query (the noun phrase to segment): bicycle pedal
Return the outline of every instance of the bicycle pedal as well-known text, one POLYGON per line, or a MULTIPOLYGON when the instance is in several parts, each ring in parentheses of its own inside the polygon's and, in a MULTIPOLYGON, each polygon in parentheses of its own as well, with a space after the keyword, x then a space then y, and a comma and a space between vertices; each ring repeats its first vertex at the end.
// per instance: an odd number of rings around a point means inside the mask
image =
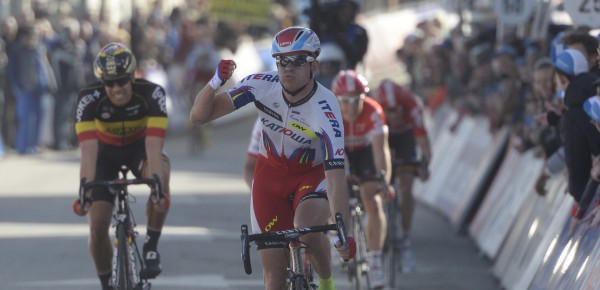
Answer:
POLYGON ((145 282, 140 282, 132 289, 137 290, 150 290, 151 288, 151 283, 145 282))

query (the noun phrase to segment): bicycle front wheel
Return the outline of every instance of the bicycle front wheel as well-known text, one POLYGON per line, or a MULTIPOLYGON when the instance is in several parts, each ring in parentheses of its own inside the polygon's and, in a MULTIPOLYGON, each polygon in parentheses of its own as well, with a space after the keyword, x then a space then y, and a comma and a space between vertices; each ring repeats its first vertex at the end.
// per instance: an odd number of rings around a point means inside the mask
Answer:
POLYGON ((120 290, 126 290, 133 289, 134 285, 129 278, 130 276, 129 272, 130 272, 128 252, 128 245, 127 230, 125 224, 119 223, 116 228, 115 245, 115 252, 113 255, 113 263, 112 276, 114 288, 120 290))
POLYGON ((368 274, 368 257, 366 237, 363 221, 364 216, 362 210, 358 208, 352 215, 351 220, 352 218, 353 233, 356 240, 356 254, 354 258, 354 267, 352 267, 354 272, 352 276, 353 280, 354 289, 359 290, 370 290, 370 282, 368 274))
POLYGON ((384 265, 387 274, 388 284, 392 289, 395 288, 396 262, 396 258, 398 251, 395 239, 397 231, 400 225, 399 226, 398 210, 396 206, 396 199, 388 203, 386 213, 388 222, 385 245, 384 248, 384 257, 385 265, 384 265))

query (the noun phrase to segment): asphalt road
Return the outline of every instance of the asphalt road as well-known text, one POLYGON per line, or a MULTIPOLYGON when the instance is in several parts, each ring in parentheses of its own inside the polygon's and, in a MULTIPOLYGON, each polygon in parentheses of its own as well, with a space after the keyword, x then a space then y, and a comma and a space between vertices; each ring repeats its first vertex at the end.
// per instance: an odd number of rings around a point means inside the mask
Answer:
MULTIPOLYGON (((242 178, 242 167, 246 154, 246 148, 254 118, 250 116, 211 128, 211 142, 201 156, 189 156, 189 140, 184 136, 170 138, 166 146, 172 161, 172 207, 159 246, 164 271, 152 284, 154 289, 263 289, 261 269, 256 252, 252 252, 254 274, 245 275, 240 258, 239 228, 241 224, 249 222, 249 192, 242 178)), ((87 221, 72 214, 71 205, 77 193, 79 164, 78 150, 62 152, 46 152, 33 156, 9 155, 0 161, 0 289, 20 290, 37 289, 51 290, 100 289, 87 247, 87 221)), ((442 217, 426 208, 418 206, 416 213, 413 246, 418 263, 416 273, 398 275, 398 289, 491 290, 500 288, 490 273, 491 263, 484 260, 468 237, 457 236, 442 217)), ((133 190, 138 200, 134 205, 134 213, 137 219, 141 245, 145 231, 144 205, 148 195, 141 190, 133 190)), ((349 289, 349 284, 337 267, 334 275, 338 289, 349 289)))

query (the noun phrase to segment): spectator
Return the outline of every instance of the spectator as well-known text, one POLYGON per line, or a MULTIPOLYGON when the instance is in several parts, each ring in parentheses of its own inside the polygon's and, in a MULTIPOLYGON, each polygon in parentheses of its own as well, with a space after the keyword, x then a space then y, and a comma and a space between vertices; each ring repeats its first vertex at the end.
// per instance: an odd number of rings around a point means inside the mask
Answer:
POLYGON ((332 85, 333 80, 339 71, 345 69, 346 65, 346 58, 344 52, 337 44, 333 43, 322 44, 321 52, 318 58, 319 62, 319 69, 315 76, 315 80, 330 90, 332 85))
MULTIPOLYGON (((5 95, 6 81, 6 66, 8 61, 6 51, 6 47, 4 41, 0 37, 0 108, 5 108, 5 101, 6 93, 5 95)), ((3 138, 3 134, 0 134, 0 158, 5 155, 5 148, 3 138)), ((0 133, 3 133, 2 129, 4 128, 3 124, 5 119, 4 114, 4 110, 0 110, 0 133)))
MULTIPOLYGON (((8 80, 8 76, 6 72, 0 80, 0 89, 4 94, 4 103, 1 107, 0 132, 5 143, 4 144, 11 148, 15 148, 16 138, 15 102, 15 98, 9 85, 8 80)), ((16 37, 18 29, 17 21, 13 16, 8 16, 2 20, 0 31, 0 37, 5 45, 4 49, 7 56, 7 62, 8 60, 8 56, 13 49, 16 42, 16 37)), ((5 67, 5 72, 9 67, 5 67)))
POLYGON ((487 97, 487 113, 490 119, 490 129, 494 132, 504 125, 521 126, 523 121, 524 108, 526 99, 526 84, 521 80, 517 63, 517 58, 519 57, 518 50, 512 45, 505 44, 500 46, 496 51, 496 56, 493 61, 492 65, 495 75, 499 80, 496 85, 496 90, 487 97))
POLYGON ((561 39, 562 43, 566 45, 567 48, 575 49, 581 52, 587 61, 588 64, 591 71, 597 74, 600 72, 598 61, 599 55, 598 53, 599 41, 596 37, 590 35, 588 31, 580 31, 578 30, 567 34, 561 39))
POLYGON ((565 91, 564 99, 565 109, 561 117, 561 138, 565 151, 565 159, 569 174, 568 191, 578 203, 589 179, 592 166, 591 161, 591 156, 600 153, 597 147, 600 142, 600 134, 590 122, 583 109, 583 104, 589 97, 594 96, 596 92, 593 83, 599 78, 596 74, 589 72, 589 66, 584 55, 580 51, 573 49, 567 49, 558 55, 554 63, 557 72, 555 79, 557 89, 565 91))
POLYGON ((361 26, 355 22, 355 20, 360 8, 359 3, 355 0, 338 0, 334 8, 333 21, 327 25, 325 30, 318 32, 323 44, 330 42, 335 42, 343 49, 346 57, 346 69, 355 69, 358 63, 362 61, 367 51, 368 45, 368 36, 366 30, 361 26))
POLYGON ((31 26, 26 26, 19 29, 18 40, 15 49, 10 53, 9 57, 8 76, 12 91, 16 98, 17 131, 16 142, 16 149, 19 154, 30 154, 38 151, 40 129, 42 117, 42 98, 46 92, 56 89, 56 83, 53 72, 46 55, 46 51, 44 47, 39 45, 40 41, 37 29, 31 26))
POLYGON ((50 54, 50 60, 56 76, 57 82, 57 92, 54 99, 53 122, 52 126, 53 132, 53 142, 51 147, 58 150, 68 149, 76 145, 77 141, 74 135, 74 128, 70 117, 75 107, 78 91, 85 83, 83 65, 85 54, 85 42, 79 37, 80 33, 80 26, 78 21, 73 18, 69 18, 62 21, 61 28, 58 33, 58 38, 56 46, 50 54))

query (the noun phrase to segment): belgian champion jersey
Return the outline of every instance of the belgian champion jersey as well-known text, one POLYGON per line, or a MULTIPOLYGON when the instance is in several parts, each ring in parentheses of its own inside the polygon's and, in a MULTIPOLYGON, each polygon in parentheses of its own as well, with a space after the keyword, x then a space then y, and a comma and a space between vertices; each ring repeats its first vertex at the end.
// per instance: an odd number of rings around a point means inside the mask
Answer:
POLYGON ((80 142, 91 139, 97 139, 100 143, 115 146, 125 146, 133 143, 148 136, 165 137, 168 124, 166 105, 166 94, 162 87, 154 83, 141 79, 136 79, 132 84, 132 97, 128 104, 120 107, 112 104, 109 99, 102 84, 98 82, 87 87, 79 92, 78 103, 76 110, 76 132, 80 142))

